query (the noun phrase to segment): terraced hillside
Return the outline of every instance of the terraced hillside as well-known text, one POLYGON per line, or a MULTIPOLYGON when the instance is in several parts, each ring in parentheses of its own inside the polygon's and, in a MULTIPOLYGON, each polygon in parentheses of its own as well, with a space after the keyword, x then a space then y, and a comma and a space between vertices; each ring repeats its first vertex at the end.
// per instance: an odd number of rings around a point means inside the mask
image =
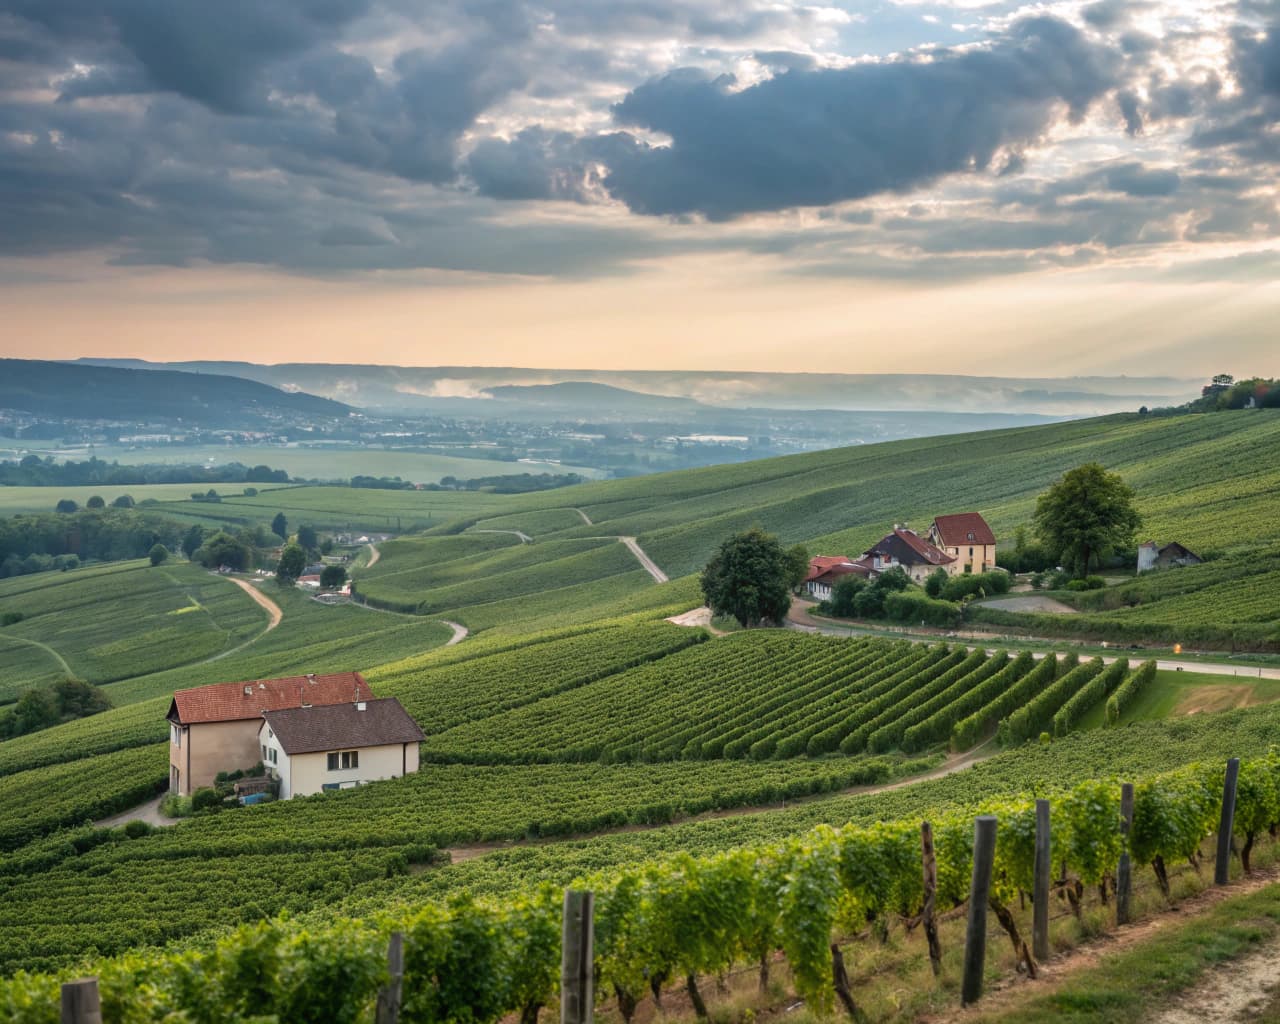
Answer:
POLYGON ((71 675, 96 683, 106 683, 202 661, 230 651, 263 632, 268 620, 262 609, 238 588, 196 566, 176 563, 153 567, 146 561, 111 563, 64 573, 42 573, 0 581, 0 615, 21 614, 22 620, 0 628, 0 702, 12 700, 31 686, 71 675))
POLYGON ((443 607, 476 629, 511 624, 522 616, 521 602, 500 599, 506 583, 523 589, 539 578, 565 609, 585 613, 593 601, 654 587, 653 582, 628 571, 611 548, 574 558, 568 545, 631 536, 672 579, 697 571, 729 533, 758 523, 788 542, 806 542, 816 551, 845 554, 862 550, 898 521, 924 527, 939 512, 981 510, 1006 545, 1017 526, 1029 524, 1036 496, 1065 470, 1093 459, 1120 473, 1135 490, 1144 519, 1143 536, 1178 540, 1205 556, 1254 553, 1259 545, 1280 543, 1280 518, 1273 513, 1280 474, 1280 411, 1256 411, 1161 418, 1116 416, 1047 426, 886 443, 628 480, 584 484, 571 489, 511 499, 501 516, 473 516, 431 528, 430 539, 409 539, 388 548, 375 569, 358 578, 361 591, 402 609, 443 607), (519 551, 515 533, 484 534, 484 530, 519 531, 535 541, 519 551), (494 554, 494 543, 516 550, 494 554), (474 536, 474 548, 457 543, 474 536), (433 547, 451 537, 455 546, 433 547), (466 591, 454 590, 464 576, 466 591))

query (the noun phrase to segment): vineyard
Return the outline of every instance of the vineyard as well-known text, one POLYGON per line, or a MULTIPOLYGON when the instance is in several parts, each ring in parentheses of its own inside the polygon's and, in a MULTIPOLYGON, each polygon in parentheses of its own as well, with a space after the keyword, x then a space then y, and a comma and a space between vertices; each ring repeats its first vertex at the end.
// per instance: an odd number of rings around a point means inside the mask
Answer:
POLYGON ((0 615, 12 612, 24 616, 19 622, 0 628, 0 701, 11 700, 33 685, 66 675, 59 657, 75 676, 101 684, 209 658, 259 634, 266 624, 263 612, 239 590, 187 563, 154 567, 144 562, 127 562, 64 573, 47 573, 14 578, 0 583, 0 615))
MULTIPOLYGON (((1004 543, 1030 519, 1036 495, 1066 469, 1087 460, 1101 460, 1135 488, 1147 535, 1178 540, 1204 555, 1239 553, 1241 565, 1255 562, 1257 545, 1280 540, 1272 505, 1280 471, 1266 470, 1266 453, 1280 450, 1280 415, 1265 410, 1250 416, 1110 417, 1055 425, 895 442, 577 486, 569 498, 563 491, 514 497, 500 507, 438 523, 422 538, 389 548, 367 579, 369 595, 402 610, 435 609, 480 630, 516 621, 547 625, 558 603, 566 621, 589 618, 595 601, 617 602, 653 586, 641 576, 618 571, 624 563, 544 557, 534 549, 635 535, 644 549, 671 578, 698 571, 726 534, 758 524, 788 542, 805 542, 815 551, 860 552, 896 520, 924 524, 941 511, 980 508, 1004 543), (517 544, 516 536, 475 534, 484 529, 523 531, 537 542, 463 581, 451 575, 466 572, 465 562, 432 555, 434 542, 465 541, 487 562, 480 540, 517 544), (509 572, 520 588, 541 580, 529 603, 499 596, 509 572), (591 521, 565 506, 571 500, 591 521)), ((1191 600, 1148 618, 1141 608, 1094 616, 1023 616, 991 609, 976 616, 992 623, 1032 626, 1037 632, 1076 631, 1100 638, 1264 647, 1280 640, 1273 636, 1279 572, 1272 564, 1246 586, 1214 592, 1227 614, 1219 619, 1214 603, 1191 600)), ((1238 570, 1219 558, 1205 566, 1195 589, 1233 580, 1238 570)))
MULTIPOLYGON (((925 897, 918 818, 871 825, 822 826, 784 841, 742 846, 709 856, 684 855, 589 874, 574 883, 596 894, 594 965, 600 986, 628 1022, 642 1000, 680 985, 698 1002, 697 981, 743 964, 756 965, 765 979, 781 951, 795 992, 818 1012, 831 1012, 836 998, 830 943, 850 941, 872 923, 872 935, 919 914, 925 897)), ((547 887, 493 901, 470 898, 383 915, 377 924, 341 920, 304 926, 289 921, 248 925, 210 947, 185 955, 146 953, 94 964, 110 1014, 152 1020, 176 1013, 216 1014, 224 1019, 268 1011, 293 1019, 357 1019, 367 1013, 385 976, 385 948, 390 930, 402 931, 406 941, 402 1021, 495 1020, 517 1012, 528 1021, 558 996, 559 892, 547 887), (252 962, 255 981, 251 991, 243 985, 244 969, 252 962)), ((1051 861, 1064 894, 1076 905, 1085 887, 1106 887, 1125 851, 1167 891, 1169 866, 1195 856, 1217 827, 1223 781, 1222 763, 1196 763, 1136 779, 1131 832, 1123 831, 1118 781, 1093 778, 1047 794, 1052 808, 1051 861)), ((1026 794, 929 815, 936 866, 933 909, 939 913, 964 904, 972 871, 975 814, 989 813, 998 819, 991 906, 1017 948, 1023 941, 1018 929, 1018 897, 1033 886, 1035 802, 1026 794)), ((1240 770, 1234 830, 1246 872, 1252 848, 1280 819, 1280 756, 1270 753, 1245 760, 1240 770)), ((28 1020, 56 1020, 57 977, 19 974, 0 984, 0 1005, 29 1008, 28 1020)), ((367 851, 349 856, 330 885, 359 884, 382 872, 394 877, 403 867, 367 851)), ((121 932, 134 946, 163 940, 165 914, 148 927, 124 925, 121 932)), ((222 879, 216 862, 191 870, 191 881, 217 893, 222 879)), ((58 907, 69 932, 95 924, 80 919, 87 901, 58 907)), ((20 927, 13 933, 21 958, 38 963, 31 932, 20 927)), ((119 885, 120 878, 109 869, 92 872, 90 884, 119 885)), ((279 862, 283 894, 291 889, 290 853, 279 862)), ((172 895, 178 919, 187 904, 180 890, 172 895)), ((271 892, 248 884, 251 896, 270 900, 271 892)), ((329 866, 324 854, 312 853, 322 873, 329 866)), ((138 839, 114 845, 121 851, 147 841, 138 839)))
MULTIPOLYGON (((477 764, 594 761, 606 762, 733 759, 767 760, 833 754, 883 753, 897 748, 909 753, 946 743, 959 750, 975 745, 1000 724, 1005 742, 1019 742, 1055 725, 1054 715, 1070 701, 1070 722, 1105 700, 1127 675, 1127 663, 1112 665, 1101 688, 1086 685, 1103 670, 1100 661, 1081 666, 1049 657, 1037 663, 1027 654, 1011 660, 1007 654, 873 639, 853 641, 803 634, 745 632, 583 685, 569 688, 431 735, 422 750, 428 760, 477 764)), ((1068 731, 1066 716, 1058 720, 1059 731, 1068 731)))

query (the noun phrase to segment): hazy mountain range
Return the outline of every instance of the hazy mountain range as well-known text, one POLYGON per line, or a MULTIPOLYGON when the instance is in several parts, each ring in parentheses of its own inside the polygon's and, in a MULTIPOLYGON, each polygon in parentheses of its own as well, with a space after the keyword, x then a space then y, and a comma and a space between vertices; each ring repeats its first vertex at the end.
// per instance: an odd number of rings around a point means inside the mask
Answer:
POLYGON ((159 364, 136 360, 83 359, 78 362, 102 366, 174 370, 241 377, 290 391, 302 391, 377 412, 499 415, 481 408, 481 403, 613 409, 624 403, 631 412, 671 412, 703 406, 786 410, 909 411, 1036 414, 1055 418, 1092 415, 1181 403, 1197 395, 1199 381, 1167 377, 1013 378, 927 374, 850 374, 647 371, 473 367, 409 367, 349 364, 290 364, 264 365, 242 362, 194 361, 159 364), (611 390, 582 388, 584 384, 606 385, 611 390))

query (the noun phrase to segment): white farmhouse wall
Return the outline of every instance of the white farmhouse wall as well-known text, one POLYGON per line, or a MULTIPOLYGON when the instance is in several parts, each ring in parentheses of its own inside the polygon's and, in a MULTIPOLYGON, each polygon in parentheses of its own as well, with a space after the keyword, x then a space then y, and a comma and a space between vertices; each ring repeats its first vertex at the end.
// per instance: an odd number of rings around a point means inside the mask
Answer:
POLYGON ((321 793, 326 785, 349 788, 362 783, 397 777, 419 769, 419 748, 416 742, 357 748, 340 748, 358 750, 359 768, 328 770, 328 751, 307 753, 290 756, 280 747, 278 738, 269 734, 269 727, 264 721, 261 732, 262 741, 268 749, 267 765, 280 783, 280 799, 321 793), (269 761, 272 749, 276 754, 276 763, 269 761))

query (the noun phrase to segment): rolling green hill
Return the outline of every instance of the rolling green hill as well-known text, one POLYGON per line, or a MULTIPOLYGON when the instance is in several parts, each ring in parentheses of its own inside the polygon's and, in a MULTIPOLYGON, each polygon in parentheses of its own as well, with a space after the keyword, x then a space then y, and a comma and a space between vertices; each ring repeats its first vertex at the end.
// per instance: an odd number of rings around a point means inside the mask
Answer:
MULTIPOLYGON (((221 661, 166 668, 109 683, 117 709, 0 745, 0 925, 7 934, 2 970, 69 964, 92 945, 104 952, 206 937, 227 926, 280 912, 377 914, 464 889, 498 895, 683 850, 709 853, 794 835, 818 823, 906 816, 1112 773, 1162 769, 1196 757, 1261 754, 1271 742, 1279 713, 1271 707, 1172 722, 1129 724, 1157 702, 1135 703, 1116 730, 1071 734, 1075 724, 1095 725, 1098 703, 1138 674, 1079 663, 874 640, 844 640, 757 631, 717 639, 655 621, 699 602, 693 574, 728 532, 756 522, 824 553, 852 553, 904 519, 923 529, 935 513, 980 509, 1004 541, 1028 518, 1036 494, 1065 469, 1094 458, 1126 476, 1149 520, 1144 532, 1218 557, 1188 576, 1136 581, 1150 610, 1241 579, 1245 611, 1266 600, 1277 569, 1243 573, 1251 545, 1280 543, 1273 493, 1280 476, 1280 413, 1246 412, 1153 419, 1126 416, 1001 432, 887 444, 573 488, 455 508, 426 532, 387 543, 377 564, 356 574, 362 594, 417 614, 318 605, 299 592, 267 590, 285 612, 282 625, 221 661), (379 694, 397 696, 427 730, 426 763, 416 776, 305 800, 221 812, 135 839, 83 823, 131 805, 164 782, 166 695, 176 688, 225 679, 360 668, 379 694), (432 846, 577 835, 615 826, 667 823, 690 814, 819 794, 933 767, 948 746, 966 750, 997 730, 1011 745, 1049 731, 1055 742, 1018 746, 968 773, 876 797, 826 797, 783 811, 500 853, 429 871, 432 846), (658 585, 620 539, 633 536, 675 581, 658 585), (439 648, 447 633, 436 617, 460 620, 478 632, 456 647, 439 648)), ((261 495, 250 508, 271 509, 288 494, 300 510, 339 518, 383 493, 309 488, 261 495)), ((92 603, 74 603, 72 573, 28 592, 32 608, 49 599, 47 628, 67 626, 92 603)), ((109 566, 84 571, 85 585, 136 570, 109 566)), ((118 652, 127 654, 130 624, 121 621, 118 652)), ((1078 616, 1126 613, 1100 604, 1078 616)))
POLYGON ((66 573, 43 573, 0 580, 0 614, 21 613, 22 621, 0 628, 0 702, 14 700, 24 689, 70 675, 96 683, 108 683, 213 658, 230 651, 264 631, 267 616, 241 590, 197 566, 181 563, 153 567, 143 561, 103 564, 66 573))
MULTIPOLYGON (((1144 519, 1142 536, 1178 541, 1207 557, 1234 554, 1247 561, 1259 547, 1280 542, 1274 495, 1280 480, 1280 411, 1258 411, 1156 418, 1127 415, 1019 429, 894 442, 625 480, 584 484, 571 489, 512 499, 501 516, 471 517, 431 528, 430 537, 465 537, 485 529, 521 530, 538 543, 509 555, 481 557, 468 566, 458 548, 434 548, 431 539, 407 540, 389 548, 374 572, 358 575, 361 592, 405 610, 447 608, 450 615, 477 628, 517 628, 525 614, 540 615, 544 606, 503 604, 501 613, 469 617, 468 605, 541 577, 543 594, 560 590, 565 608, 578 606, 577 588, 635 592, 655 586, 638 575, 616 575, 624 562, 586 559, 560 563, 566 542, 631 535, 672 579, 699 571, 726 535, 759 524, 789 543, 805 542, 815 554, 857 554, 899 522, 924 530, 936 514, 977 509, 990 521, 1001 543, 1010 545, 1015 529, 1030 522, 1036 496, 1066 470, 1087 461, 1100 461, 1134 487, 1144 519), (448 579, 450 563, 465 569, 470 589, 461 594, 448 579)), ((1267 646, 1273 640, 1247 628, 1234 638, 1241 646, 1267 646)), ((1189 624, 1211 625, 1212 609, 1205 605, 1189 624)), ((1149 621, 1140 613, 1129 616, 1138 624, 1124 637, 1131 640, 1149 621)), ((1251 585, 1263 589, 1280 578, 1269 572, 1251 585)), ((1212 564, 1203 574, 1211 579, 1217 571, 1212 564)))

